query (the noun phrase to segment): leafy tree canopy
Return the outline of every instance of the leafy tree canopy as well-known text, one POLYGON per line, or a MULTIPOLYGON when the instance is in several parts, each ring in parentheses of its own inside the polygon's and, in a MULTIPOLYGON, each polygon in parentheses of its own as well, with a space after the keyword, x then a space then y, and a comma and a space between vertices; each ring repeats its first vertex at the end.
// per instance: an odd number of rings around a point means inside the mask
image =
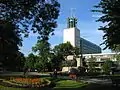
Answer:
POLYGON ((90 56, 92 57, 88 59, 89 63, 88 65, 89 69, 89 72, 95 72, 95 69, 96 65, 95 67, 96 63, 95 60, 96 62, 96 58, 92 56, 90 56))
POLYGON ((73 46, 69 43, 71 42, 66 42, 68 43, 63 43, 55 46, 53 50, 56 55, 61 55, 65 57, 65 58, 69 55, 73 55, 73 52, 76 52, 74 51, 73 50, 73 46))
POLYGON ((32 46, 32 50, 35 52, 38 52, 39 58, 40 56, 39 61, 38 59, 36 65, 37 67, 43 66, 41 67, 45 70, 47 67, 47 65, 50 61, 50 45, 48 41, 46 40, 38 40, 36 45, 33 47, 32 46), (39 66, 39 65, 40 65, 41 66, 39 66))
POLYGON ((26 59, 24 65, 26 68, 35 69, 35 64, 38 58, 37 59, 37 55, 36 57, 33 53, 31 53, 27 56, 29 57, 26 57, 26 59))
POLYGON ((49 35, 53 33, 55 26, 56 28, 56 23, 55 18, 56 20, 59 14, 59 12, 60 4, 56 1, 58 0, 0 0, 0 20, 4 21, 4 20, 12 22, 15 26, 16 24, 16 30, 17 28, 19 32, 25 33, 25 36, 28 36, 29 30, 27 29, 31 29, 35 34, 36 32, 40 35, 39 36, 38 38, 47 39, 49 38, 49 35))
POLYGON ((108 60, 106 60, 103 65, 102 67, 103 71, 107 74, 109 74, 112 69, 113 63, 112 61, 108 60))
POLYGON ((15 28, 15 25, 10 22, 3 20, 5 21, 0 20, 0 62, 2 62, 4 67, 7 68, 15 69, 15 67, 20 65, 19 59, 20 60, 21 60, 19 57, 18 62, 16 58, 19 56, 23 56, 25 55, 21 55, 23 54, 19 52, 19 46, 22 46, 22 40, 19 33, 15 28), (10 62, 12 61, 13 63, 10 62))
POLYGON ((104 26, 100 26, 99 30, 102 30, 104 33, 104 37, 103 35, 104 42, 102 43, 106 45, 106 47, 104 49, 108 48, 114 50, 119 49, 120 51, 120 49, 116 47, 120 47, 120 0, 101 0, 99 4, 93 7, 98 8, 95 10, 91 10, 94 12, 98 12, 104 14, 96 21, 104 23, 104 26))

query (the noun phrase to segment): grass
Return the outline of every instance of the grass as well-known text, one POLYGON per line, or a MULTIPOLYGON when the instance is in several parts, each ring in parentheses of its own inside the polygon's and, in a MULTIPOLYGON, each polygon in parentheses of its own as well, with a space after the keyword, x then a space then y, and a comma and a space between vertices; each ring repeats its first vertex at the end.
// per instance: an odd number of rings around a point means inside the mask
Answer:
POLYGON ((8 87, 0 86, 0 90, 119 90, 120 88, 120 87, 112 87, 111 85, 107 85, 93 84, 88 84, 80 82, 78 82, 70 80, 61 79, 57 78, 58 79, 52 78, 48 77, 50 78, 45 78, 55 82, 56 83, 56 87, 52 88, 39 88, 41 89, 30 88, 26 89, 28 88, 14 88, 8 87))
POLYGON ((60 80, 62 81, 58 81, 56 87, 54 88, 75 88, 82 87, 87 85, 87 83, 79 82, 74 81, 70 80, 60 80))
MULTIPOLYGON (((52 89, 61 88, 74 88, 83 86, 86 84, 83 84, 83 83, 70 80, 66 80, 61 78, 49 78, 51 77, 45 79, 51 80, 51 81, 56 83, 56 87, 52 89)), ((21 88, 14 88, 8 87, 0 86, 0 90, 50 90, 53 88, 45 88, 41 89, 43 88, 38 89, 34 89, 33 87, 33 89, 21 88)))
POLYGON ((115 75, 110 75, 113 76, 120 76, 120 74, 113 74, 115 75))
POLYGON ((48 88, 39 88, 41 89, 33 88, 16 88, 8 87, 0 86, 0 90, 51 90, 48 88))

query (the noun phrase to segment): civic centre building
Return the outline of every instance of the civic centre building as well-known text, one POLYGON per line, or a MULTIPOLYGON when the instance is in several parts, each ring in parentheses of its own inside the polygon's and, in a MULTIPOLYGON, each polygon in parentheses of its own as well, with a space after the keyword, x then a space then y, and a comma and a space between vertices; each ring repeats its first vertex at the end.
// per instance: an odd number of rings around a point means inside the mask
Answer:
MULTIPOLYGON (((102 53, 102 51, 100 47, 100 46, 97 45, 81 37, 80 36, 80 31, 77 27, 76 24, 77 26, 77 19, 73 17, 69 17, 71 18, 68 18, 67 23, 67 27, 68 28, 64 29, 63 36, 63 43, 70 42, 73 47, 80 47, 80 52, 82 53, 78 56, 82 57, 81 56, 85 58, 85 61, 88 66, 89 62, 89 58, 94 57, 96 58, 96 63, 99 64, 95 67, 98 69, 101 69, 102 64, 107 60, 110 60, 115 62, 116 60, 117 62, 115 55, 117 54, 115 53, 102 53)), ((76 68, 80 66, 83 66, 83 63, 81 58, 76 58, 77 64, 77 66, 73 68, 76 68)), ((64 71, 68 71, 71 70, 69 69, 74 67, 72 67, 63 67, 62 69, 63 73, 64 71)), ((72 55, 70 56, 69 57, 68 55, 67 60, 71 60, 70 61, 74 59, 74 56, 72 55)))
POLYGON ((67 23, 67 27, 68 28, 64 29, 63 42, 63 43, 70 42, 72 46, 73 45, 75 47, 79 47, 81 51, 79 51, 83 54, 88 54, 97 53, 101 53, 101 48, 97 45, 85 39, 80 37, 80 31, 77 27, 76 25, 77 23, 77 19, 73 17, 69 18, 68 17, 67 23))

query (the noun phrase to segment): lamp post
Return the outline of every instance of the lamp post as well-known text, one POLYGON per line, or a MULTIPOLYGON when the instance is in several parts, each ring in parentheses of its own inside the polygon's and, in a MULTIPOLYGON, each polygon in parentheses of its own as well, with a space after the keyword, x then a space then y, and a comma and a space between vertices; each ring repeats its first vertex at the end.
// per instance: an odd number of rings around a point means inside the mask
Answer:
POLYGON ((80 56, 81 54, 80 59, 80 66, 84 66, 82 64, 83 55, 82 48, 82 39, 80 37, 80 56))

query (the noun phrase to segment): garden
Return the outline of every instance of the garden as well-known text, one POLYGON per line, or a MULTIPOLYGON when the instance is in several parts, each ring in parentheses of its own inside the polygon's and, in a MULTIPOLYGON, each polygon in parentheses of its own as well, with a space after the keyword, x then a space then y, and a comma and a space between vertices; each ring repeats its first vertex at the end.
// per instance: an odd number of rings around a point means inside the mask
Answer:
POLYGON ((82 87, 87 85, 88 84, 81 81, 72 80, 68 79, 58 78, 50 77, 46 77, 42 78, 44 77, 38 78, 28 77, 24 78, 26 77, 0 77, 0 90, 40 90, 38 89, 46 90, 55 89, 70 88, 75 88, 82 87))

